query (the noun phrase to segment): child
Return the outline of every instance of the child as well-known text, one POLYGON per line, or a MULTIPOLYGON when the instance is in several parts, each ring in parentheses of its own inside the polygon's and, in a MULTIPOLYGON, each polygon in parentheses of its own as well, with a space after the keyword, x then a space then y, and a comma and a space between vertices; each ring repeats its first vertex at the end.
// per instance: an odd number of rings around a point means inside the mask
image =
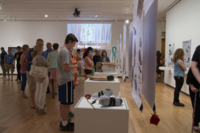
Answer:
POLYGON ((59 94, 60 108, 61 117, 60 128, 61 131, 74 131, 74 123, 69 122, 68 119, 68 115, 70 112, 70 104, 71 106, 74 102, 74 92, 73 84, 74 76, 73 78, 74 71, 73 73, 74 68, 81 66, 81 62, 80 61, 76 64, 74 65, 72 64, 71 55, 69 51, 70 50, 72 50, 78 40, 77 39, 73 34, 68 34, 65 40, 65 43, 58 54, 57 63, 58 84, 59 94))

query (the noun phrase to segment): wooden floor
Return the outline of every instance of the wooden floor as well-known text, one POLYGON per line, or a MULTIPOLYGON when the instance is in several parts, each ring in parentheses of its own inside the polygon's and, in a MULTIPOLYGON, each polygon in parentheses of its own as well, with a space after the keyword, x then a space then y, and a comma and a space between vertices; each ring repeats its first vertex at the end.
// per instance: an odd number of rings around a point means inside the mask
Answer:
MULTIPOLYGON (((151 125, 149 121, 152 111, 143 96, 143 104, 144 108, 143 113, 140 112, 130 93, 131 87, 129 80, 125 83, 120 79, 121 84, 120 87, 121 97, 125 97, 127 101, 129 108, 129 133, 190 133, 191 129, 192 121, 192 109, 190 99, 188 95, 181 93, 180 96, 180 100, 185 104, 184 108, 172 106, 173 98, 173 93, 174 89, 162 83, 156 83, 156 104, 157 112, 161 120, 158 126, 151 125)), ((46 99, 46 107, 47 115, 40 116, 35 113, 35 110, 30 108, 30 98, 26 99, 21 98, 20 84, 15 81, 7 81, 0 78, 0 133, 60 133, 59 126, 60 119, 59 108, 59 104, 57 96, 53 100, 48 93, 46 99)), ((78 102, 79 98, 83 95, 83 80, 80 80, 80 86, 75 89, 75 102, 78 102)), ((28 95, 28 86, 25 91, 28 95)))

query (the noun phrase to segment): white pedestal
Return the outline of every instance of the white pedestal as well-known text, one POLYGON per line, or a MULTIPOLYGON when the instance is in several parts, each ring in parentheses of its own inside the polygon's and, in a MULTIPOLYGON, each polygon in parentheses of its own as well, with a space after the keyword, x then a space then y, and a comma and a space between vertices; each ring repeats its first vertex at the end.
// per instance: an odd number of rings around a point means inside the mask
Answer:
MULTIPOLYGON (((129 109, 127 105, 126 101, 123 97, 123 104, 120 106, 108 107, 104 107, 97 103, 96 103, 92 105, 96 108, 94 110, 90 104, 89 104, 85 98, 86 97, 82 97, 79 101, 75 107, 75 133, 128 133, 129 117, 129 109)), ((94 100, 89 100, 91 104, 91 102, 94 100)))
POLYGON ((110 76, 111 75, 115 77, 113 78, 117 78, 118 76, 117 72, 96 72, 95 71, 94 76, 110 76))
POLYGON ((160 70, 172 70, 174 68, 170 67, 159 67, 160 70))
POLYGON ((91 80, 88 78, 84 83, 84 95, 88 94, 92 94, 91 95, 95 93, 99 92, 105 88, 112 89, 113 93, 114 96, 115 94, 116 98, 119 94, 120 90, 120 82, 118 78, 115 78, 114 81, 97 81, 91 80))

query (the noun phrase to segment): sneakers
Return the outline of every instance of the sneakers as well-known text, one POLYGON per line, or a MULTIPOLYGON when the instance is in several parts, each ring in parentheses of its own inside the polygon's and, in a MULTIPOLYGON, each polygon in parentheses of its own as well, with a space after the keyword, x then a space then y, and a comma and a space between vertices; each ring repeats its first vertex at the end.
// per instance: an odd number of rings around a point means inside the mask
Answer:
POLYGON ((19 81, 18 79, 17 83, 21 83, 20 79, 19 81))
POLYGON ((66 126, 63 126, 61 121, 61 125, 60 130, 63 131, 68 131, 73 132, 74 130, 74 124, 73 124, 69 122, 68 123, 66 126))
POLYGON ((95 93, 91 96, 96 99, 100 98, 102 96, 108 96, 109 97, 113 95, 113 91, 110 89, 105 89, 107 88, 103 89, 101 92, 95 93))
POLYGON ((74 113, 70 112, 68 115, 68 117, 73 118, 74 118, 74 113))
POLYGON ((101 104, 103 106, 120 106, 122 104, 123 100, 120 98, 111 97, 105 96, 101 96, 99 100, 99 104, 101 104))
POLYGON ((10 81, 10 78, 7 78, 7 81, 10 81))
POLYGON ((5 76, 1 77, 0 78, 1 79, 5 79, 7 77, 5 76))
POLYGON ((185 105, 179 102, 173 102, 173 105, 181 107, 184 107, 185 105))
POLYGON ((11 78, 11 81, 13 81, 13 78, 11 78))

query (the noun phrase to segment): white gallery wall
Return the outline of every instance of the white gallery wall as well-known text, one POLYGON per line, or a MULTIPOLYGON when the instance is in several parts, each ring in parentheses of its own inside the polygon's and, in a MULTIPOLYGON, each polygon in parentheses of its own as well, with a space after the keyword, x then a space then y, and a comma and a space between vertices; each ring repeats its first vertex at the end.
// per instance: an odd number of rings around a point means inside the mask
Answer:
MULTIPOLYGON (((61 47, 64 44, 65 38, 67 34, 67 23, 102 23, 98 21, 57 21, 59 22, 53 21, 27 21, 7 22, 1 21, 0 24, 0 47, 4 47, 7 52, 8 47, 12 47, 21 46, 24 44, 28 44, 31 48, 35 45, 36 41, 38 38, 42 38, 44 40, 45 44, 48 42, 54 43, 58 43, 61 47)), ((104 23, 111 23, 112 25, 112 38, 111 43, 112 47, 116 46, 117 40, 120 36, 120 33, 123 33, 123 28, 124 22, 108 22, 104 21, 104 23)), ((127 71, 128 69, 128 58, 127 60, 127 71)), ((128 39, 129 33, 128 35, 127 33, 127 41, 128 39)), ((46 47, 44 47, 44 50, 46 50, 46 47)), ((1 74, 1 70, 0 68, 0 72, 1 74)))
POLYGON ((166 23, 164 22, 157 22, 157 45, 156 49, 161 51, 162 47, 162 32, 166 32, 166 23))
MULTIPOLYGON (((200 45, 200 19, 199 14, 200 16, 200 0, 182 0, 174 7, 169 11, 167 12, 166 25, 166 46, 165 57, 168 57, 168 44, 176 43, 175 44, 175 50, 178 48, 182 48, 182 45, 183 41, 192 40, 191 45, 191 59, 197 46, 200 45)), ((174 83, 173 73, 169 72, 170 71, 165 71, 165 83, 171 86, 175 87, 175 81, 174 83)), ((188 87, 184 81, 184 85, 182 89, 183 92, 188 93, 188 87)), ((186 81, 186 76, 188 75, 185 75, 185 79, 186 81)), ((167 63, 167 59, 166 62, 164 63, 167 63)))

